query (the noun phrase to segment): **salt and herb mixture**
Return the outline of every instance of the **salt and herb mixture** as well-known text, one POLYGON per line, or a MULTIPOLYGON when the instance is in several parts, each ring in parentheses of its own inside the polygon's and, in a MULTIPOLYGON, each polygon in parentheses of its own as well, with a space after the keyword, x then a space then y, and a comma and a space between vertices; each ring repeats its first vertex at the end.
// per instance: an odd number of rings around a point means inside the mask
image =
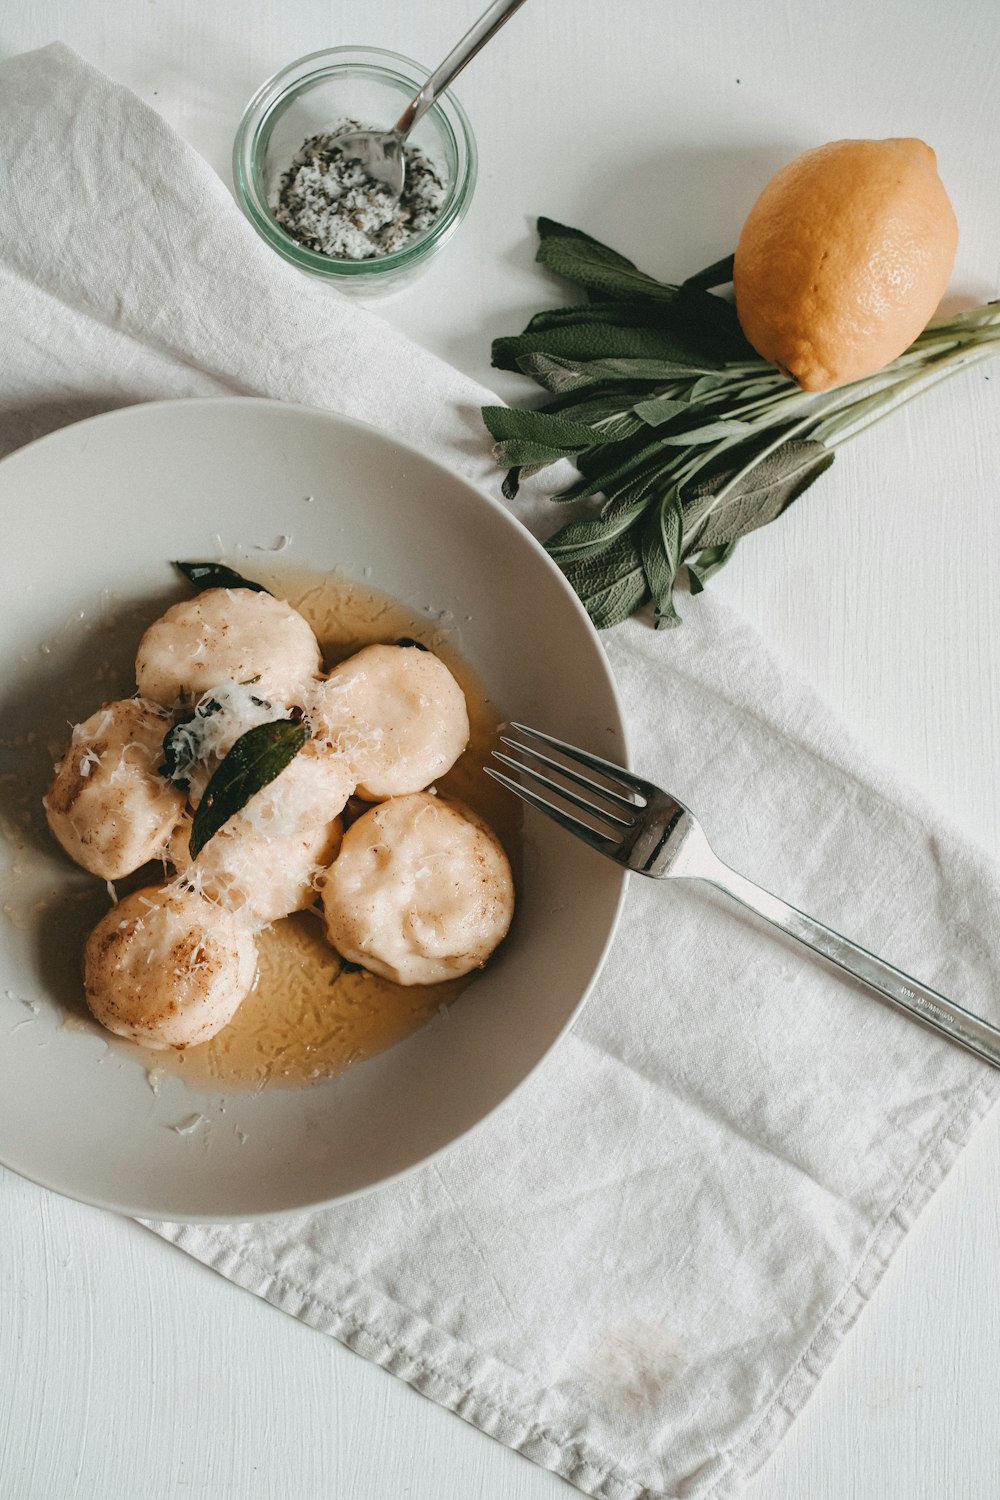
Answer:
POLYGON ((282 229, 305 248, 337 259, 362 260, 380 257, 400 249, 431 225, 445 203, 446 186, 430 160, 415 146, 404 147, 406 167, 404 189, 397 200, 384 184, 370 178, 358 161, 346 159, 337 145, 337 137, 369 127, 347 119, 332 131, 309 137, 281 179, 274 217, 282 229))

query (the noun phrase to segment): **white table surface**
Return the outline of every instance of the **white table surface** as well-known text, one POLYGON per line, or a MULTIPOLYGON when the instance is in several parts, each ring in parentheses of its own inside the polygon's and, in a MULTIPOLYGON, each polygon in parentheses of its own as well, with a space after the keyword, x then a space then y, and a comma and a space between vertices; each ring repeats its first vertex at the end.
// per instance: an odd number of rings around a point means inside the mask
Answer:
MULTIPOLYGON (((1000 293, 1000 15, 996 0, 840 0, 760 0, 754 5, 639 0, 532 0, 458 84, 480 142, 481 184, 464 230, 423 279, 378 309, 431 349, 488 382, 489 339, 555 299, 534 267, 530 218, 544 212, 607 239, 654 272, 677 279, 730 250, 744 214, 769 172, 800 149, 839 136, 921 135, 934 145, 963 230, 953 289, 976 300, 1000 293)), ((67 1201, 0 1171, 0 1500, 333 1498, 348 1500, 551 1500, 571 1489, 335 1344, 224 1281, 128 1221, 67 1201)), ((778 651, 814 681, 881 756, 926 788, 959 824, 1000 854, 1000 799, 994 770, 1000 741, 1000 605, 995 582, 1000 545, 1000 366, 958 380, 851 447, 791 515, 750 542, 712 585, 741 606, 778 651)), ((996 1117, 986 1124, 908 1241, 808 1409, 748 1492, 754 1499, 992 1497, 1000 1491, 995 1388, 999 1369, 1000 1134, 996 1117)), ((263 78, 294 57, 328 45, 369 42, 434 63, 474 17, 479 0, 422 5, 380 0, 0 0, 0 56, 60 39, 137 90, 228 178, 229 147, 243 104, 263 78)), ((495 384, 511 398, 522 388, 507 376, 495 384)))

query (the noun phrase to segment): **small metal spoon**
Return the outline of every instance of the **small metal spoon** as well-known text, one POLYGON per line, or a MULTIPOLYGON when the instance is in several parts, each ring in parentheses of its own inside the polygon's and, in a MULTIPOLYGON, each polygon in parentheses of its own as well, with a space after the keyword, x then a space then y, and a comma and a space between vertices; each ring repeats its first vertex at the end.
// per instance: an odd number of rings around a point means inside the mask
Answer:
POLYGON ((390 131, 364 130, 337 135, 335 145, 346 159, 359 161, 368 176, 382 183, 398 198, 403 190, 406 168, 403 144, 407 136, 435 101, 465 66, 485 45, 524 2, 524 0, 495 0, 424 84, 390 131))

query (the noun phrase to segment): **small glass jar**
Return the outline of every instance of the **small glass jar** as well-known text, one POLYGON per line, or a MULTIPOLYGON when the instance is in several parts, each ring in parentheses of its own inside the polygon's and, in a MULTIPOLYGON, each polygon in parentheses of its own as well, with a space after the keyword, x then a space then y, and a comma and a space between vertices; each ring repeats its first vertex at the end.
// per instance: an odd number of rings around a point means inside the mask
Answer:
POLYGON ((367 294, 396 288, 444 245, 461 222, 471 202, 477 174, 477 153, 471 127, 463 108, 447 92, 437 99, 407 138, 429 158, 442 178, 446 192, 444 203, 430 225, 401 248, 366 260, 337 259, 305 248, 283 230, 273 217, 280 181, 308 138, 331 130, 348 120, 389 130, 429 76, 429 70, 398 54, 375 48, 340 47, 310 54, 289 65, 263 84, 245 109, 234 144, 233 171, 237 200, 258 232, 280 255, 303 270, 327 279, 342 289, 367 294))

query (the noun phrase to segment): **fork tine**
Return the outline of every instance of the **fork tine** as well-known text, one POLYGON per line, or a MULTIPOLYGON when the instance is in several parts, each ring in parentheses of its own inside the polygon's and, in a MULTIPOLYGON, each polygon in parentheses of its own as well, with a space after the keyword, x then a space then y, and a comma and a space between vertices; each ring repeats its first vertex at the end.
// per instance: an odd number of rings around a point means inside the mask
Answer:
POLYGON ((487 766, 485 770, 486 774, 504 786, 572 834, 603 854, 613 853, 618 841, 609 834, 600 833, 580 820, 567 813, 499 771, 487 766))
MULTIPOLYGON (((582 811, 597 819, 612 823, 624 831, 632 826, 632 820, 622 818, 610 810, 596 806, 568 788, 563 786, 540 772, 498 751, 492 751, 493 757, 522 775, 535 781, 582 811)), ((591 785, 580 777, 572 777, 581 785, 588 787, 591 785)), ((641 810, 634 802, 627 805, 638 814, 641 810)))
POLYGON ((600 772, 619 785, 648 799, 656 789, 648 782, 619 766, 596 755, 522 723, 511 721, 510 728, 539 740, 564 754, 570 759, 600 772))
POLYGON ((508 735, 501 735, 500 739, 502 743, 525 754, 555 770, 572 783, 602 797, 613 805, 628 809, 634 813, 641 810, 640 805, 630 798, 621 796, 618 792, 597 783, 558 761, 529 746, 522 745, 508 735))

